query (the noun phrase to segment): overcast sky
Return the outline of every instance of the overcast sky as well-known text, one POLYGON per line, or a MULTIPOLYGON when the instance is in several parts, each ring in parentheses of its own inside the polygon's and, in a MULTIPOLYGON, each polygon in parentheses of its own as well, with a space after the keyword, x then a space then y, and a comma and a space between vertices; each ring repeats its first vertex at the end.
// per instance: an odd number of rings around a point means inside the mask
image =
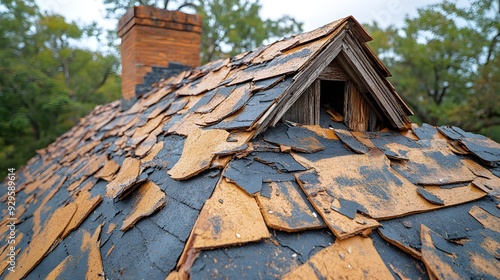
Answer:
MULTIPOLYGON (((369 23, 375 20, 381 26, 385 27, 391 24, 401 26, 406 15, 415 16, 417 12, 417 8, 436 3, 441 2, 440 0, 352 0, 349 1, 343 0, 260 0, 262 7, 262 17, 275 19, 287 14, 304 23, 304 31, 308 31, 348 15, 353 15, 356 19, 362 23, 369 23)), ((76 21, 80 23, 89 23, 96 20, 103 27, 110 29, 115 29, 117 22, 114 20, 105 20, 105 9, 101 0, 37 0, 39 7, 43 10, 50 10, 63 15, 68 19, 76 21)), ((458 0, 459 3, 464 4, 469 0, 458 0)))

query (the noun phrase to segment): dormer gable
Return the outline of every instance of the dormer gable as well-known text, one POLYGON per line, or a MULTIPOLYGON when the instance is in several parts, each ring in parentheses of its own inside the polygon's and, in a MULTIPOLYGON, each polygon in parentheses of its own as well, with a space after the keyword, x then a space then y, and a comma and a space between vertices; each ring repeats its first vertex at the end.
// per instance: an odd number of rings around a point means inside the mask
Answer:
POLYGON ((281 121, 290 121, 305 124, 320 124, 321 118, 330 117, 337 121, 343 121, 352 131, 376 131, 386 127, 397 129, 409 129, 410 122, 407 117, 413 113, 397 94, 387 78, 390 74, 383 64, 373 53, 366 44, 371 39, 360 24, 353 17, 348 17, 338 34, 325 48, 323 52, 313 59, 304 72, 314 68, 311 75, 303 75, 296 79, 295 83, 303 83, 303 91, 289 99, 277 115, 281 117, 281 121), (316 66, 314 60, 318 61, 316 66))

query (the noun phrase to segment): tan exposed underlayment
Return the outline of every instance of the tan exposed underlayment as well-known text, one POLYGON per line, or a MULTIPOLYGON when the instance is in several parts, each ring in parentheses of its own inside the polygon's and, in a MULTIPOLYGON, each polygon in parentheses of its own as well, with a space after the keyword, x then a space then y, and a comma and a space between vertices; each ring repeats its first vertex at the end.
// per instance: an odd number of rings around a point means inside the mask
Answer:
POLYGON ((141 164, 149 161, 153 160, 154 157, 162 150, 164 146, 164 143, 165 142, 161 141, 152 146, 151 148, 147 153, 141 160, 141 164))
POLYGON ((470 216, 471 215, 486 228, 500 233, 500 218, 494 216, 489 213, 483 209, 477 206, 473 206, 469 212, 470 216))
POLYGON ((147 181, 140 186, 134 195, 134 203, 132 212, 124 219, 121 229, 122 231, 126 231, 136 223, 140 218, 149 216, 160 208, 165 204, 165 199, 166 195, 157 185, 150 181, 147 181))
POLYGON ((5 278, 7 280, 16 280, 24 277, 39 263, 54 245, 58 243, 58 240, 63 233, 77 209, 77 205, 73 203, 56 210, 45 224, 42 231, 34 236, 32 238, 28 249, 22 252, 17 261, 18 265, 14 273, 7 274, 5 278))
MULTIPOLYGON (((83 229, 82 244, 80 250, 82 252, 70 252, 76 255, 70 255, 66 258, 55 268, 48 274, 47 279, 59 279, 61 276, 67 269, 74 269, 78 265, 85 264, 87 270, 85 279, 106 279, 102 263, 100 248, 100 238, 99 238, 102 228, 102 223, 95 231, 93 235, 83 229)), ((66 272, 66 276, 72 272, 70 271, 71 272, 66 272)), ((84 269, 81 266, 80 269, 84 269)))
POLYGON ((196 114, 192 112, 187 112, 181 120, 176 123, 169 129, 168 133, 175 134, 184 135, 182 136, 187 136, 193 131, 197 130, 201 128, 201 126, 195 123, 198 121, 199 116, 196 114))
POLYGON ((142 140, 135 140, 138 139, 144 139, 153 131, 158 128, 158 127, 162 122, 164 118, 164 115, 160 115, 150 120, 143 126, 135 129, 133 134, 131 137, 130 141, 132 141, 132 145, 136 145, 142 140))
POLYGON ((332 129, 324 128, 323 128, 318 125, 304 125, 303 127, 308 129, 311 131, 315 132, 317 135, 326 139, 335 140, 339 140, 339 139, 332 129))
POLYGON ((425 226, 426 225, 421 225, 421 235, 422 249, 421 247, 422 255, 422 260, 428 269, 439 279, 460 279, 460 277, 449 264, 445 262, 436 254, 436 250, 430 233, 430 229, 425 226))
POLYGON ((269 233, 258 206, 254 198, 249 196, 242 190, 234 184, 221 179, 218 184, 211 198, 207 200, 201 211, 194 229, 194 239, 193 248, 214 248, 246 243, 253 241, 257 241, 265 238, 269 238, 269 233))
POLYGON ((378 279, 382 280, 389 279, 394 279, 375 248, 371 239, 357 236, 340 241, 338 240, 332 245, 322 250, 312 257, 305 263, 292 271, 283 278, 287 280, 298 279, 308 280, 313 279, 378 279))
POLYGON ((469 277, 471 275, 481 275, 482 278, 497 279, 500 277, 500 266, 497 265, 499 255, 498 250, 500 247, 499 235, 500 231, 500 219, 481 208, 477 206, 473 206, 468 213, 472 216, 484 226, 485 230, 477 230, 469 232, 461 245, 455 245, 431 230, 424 225, 421 225, 422 260, 430 271, 439 279, 461 279, 469 277))
POLYGON ((354 219, 352 219, 332 209, 332 203, 333 201, 330 195, 324 190, 308 193, 307 189, 301 181, 299 173, 295 175, 299 184, 308 197, 308 199, 327 225, 337 238, 341 239, 345 239, 354 235, 361 234, 365 232, 369 233, 374 228, 375 228, 381 225, 375 220, 362 215, 356 212, 354 219))
MULTIPOLYGON (((426 185, 434 185, 439 183, 440 185, 471 181, 477 177, 464 165, 458 160, 455 165, 448 164, 443 167, 443 163, 432 159, 428 155, 432 153, 438 154, 443 158, 454 154, 448 150, 447 142, 444 140, 434 140, 431 142, 422 142, 423 145, 430 144, 430 147, 408 148, 396 143, 392 143, 386 146, 397 154, 399 150, 406 151, 405 157, 407 157, 412 164, 416 165, 420 164, 426 167, 427 170, 431 170, 434 172, 429 172, 420 178, 419 184, 426 185)), ((404 169, 405 162, 399 163, 404 169)))
POLYGON ((421 251, 401 243, 396 240, 393 240, 383 235, 381 231, 379 230, 377 230, 377 231, 384 240, 400 249, 403 252, 410 255, 411 256, 416 259, 421 259, 422 255, 421 256, 421 251))
POLYGON ((196 123, 203 126, 208 125, 214 124, 219 122, 223 119, 231 115, 240 109, 244 106, 243 100, 247 100, 251 97, 250 86, 248 83, 246 86, 236 87, 226 99, 215 107, 211 112, 204 114, 198 115, 198 119, 196 123))
MULTIPOLYGON (((340 22, 347 25, 344 19, 307 34, 280 41, 247 56, 215 62, 160 82, 158 87, 147 93, 128 110, 121 111, 119 101, 98 107, 72 129, 46 148, 38 151, 40 162, 34 157, 21 172, 26 180, 17 190, 26 194, 26 198, 17 209, 20 221, 26 211, 33 214, 31 235, 17 234, 16 244, 24 238, 31 238, 28 247, 18 251, 18 274, 8 275, 6 279, 17 279, 29 272, 65 237, 72 232, 83 234, 82 246, 59 264, 48 276, 54 278, 83 262, 89 279, 103 278, 104 274, 102 266, 99 237, 102 225, 92 234, 79 227, 88 215, 99 209, 102 197, 89 195, 100 178, 107 181, 106 196, 115 198, 131 193, 130 215, 123 220, 122 230, 131 229, 142 218, 162 208, 166 194, 151 182, 137 183, 139 176, 164 147, 163 139, 170 133, 187 136, 181 158, 170 171, 175 179, 188 179, 209 168, 223 169, 233 157, 244 157, 254 150, 248 142, 254 135, 247 130, 259 128, 266 111, 256 113, 249 129, 219 130, 211 128, 212 124, 235 121, 246 108, 248 99, 289 79, 294 79, 337 33, 340 22), (233 91, 228 96, 216 95, 206 103, 196 107, 208 91, 235 84, 233 91), (54 201, 64 191, 70 194, 65 201, 54 201), (82 261, 80 252, 89 252, 89 258, 82 261), (162 106, 156 105, 171 98, 173 102, 162 106), (49 214, 43 226, 41 220, 49 214)), ((338 237, 336 244, 321 251, 302 266, 288 275, 300 276, 327 275, 334 266, 333 275, 356 276, 360 271, 376 278, 391 278, 369 238, 349 237, 358 234, 369 235, 372 229, 379 226, 379 220, 432 210, 481 198, 487 193, 499 197, 499 178, 472 159, 459 159, 463 164, 444 168, 441 162, 428 158, 425 153, 438 151, 444 156, 455 154, 473 156, 464 143, 450 140, 438 131, 433 137, 426 148, 409 148, 393 143, 385 147, 391 152, 407 151, 397 160, 389 161, 363 133, 352 133, 358 140, 373 150, 363 155, 354 155, 310 162, 297 153, 292 154, 301 163, 314 169, 296 176, 300 190, 290 182, 265 182, 272 186, 271 199, 258 194, 253 198, 236 186, 222 178, 211 198, 205 203, 179 262, 188 271, 200 249, 227 247, 270 238, 268 227, 288 231, 301 231, 322 227, 324 221, 338 237), (415 186, 392 168, 408 168, 408 161, 426 166, 437 171, 419 182, 426 187, 415 186), (341 213, 344 201, 354 201, 360 204, 352 219, 341 213), (417 189, 426 191, 442 201, 442 206, 431 203, 417 193, 417 189), (301 175, 311 175, 314 171, 318 173, 318 186, 302 179, 301 175), (462 186, 446 189, 437 186, 450 182, 471 182, 462 186), (372 178, 359 170, 369 166, 379 178, 372 178), (309 201, 299 196, 303 189, 309 201)), ((440 277, 446 269, 427 230, 422 232, 425 264, 435 262, 443 267, 430 266, 430 271, 440 277)), ((498 231, 498 218, 478 207, 472 207, 469 213, 489 230, 498 231)), ((475 271, 492 272, 495 268, 478 254, 469 256, 475 271)), ((303 126, 325 139, 340 140, 333 130, 316 126, 303 126)), ((499 242, 487 236, 477 244, 492 256, 499 242)), ((312 137, 307 140, 311 152, 322 145, 312 137)), ((410 130, 399 133, 417 142, 418 137, 410 130)), ((281 145, 274 150, 291 153, 296 148, 281 145)), ((117 234, 114 222, 105 229, 106 235, 117 234)), ((285 88, 266 108, 275 108, 285 88)), ((107 250, 108 256, 120 242, 113 241, 113 246, 107 250)), ((171 276, 186 277, 186 272, 171 276)), ((483 140, 485 145, 491 145, 491 141, 483 140)), ((390 267, 399 275, 398 268, 390 267)), ((170 158, 156 160, 168 162, 170 158)), ((360 32, 350 27, 350 32, 360 32)))
POLYGON ((179 89, 177 92, 180 95, 197 95, 201 93, 205 92, 214 88, 221 82, 225 79, 230 70, 230 67, 223 67, 217 71, 209 73, 201 79, 199 83, 193 86, 189 85, 189 84, 179 89))
POLYGON ((41 221, 41 217, 45 215, 50 209, 49 207, 45 207, 46 205, 51 199, 61 188, 65 179, 63 177, 60 182, 56 185, 54 185, 52 190, 43 198, 40 204, 37 208, 33 213, 33 233, 34 235, 39 233, 42 229, 41 221))
POLYGON ((63 239, 72 231, 78 228, 78 227, 84 220, 98 205, 102 200, 102 196, 96 196, 92 198, 89 191, 82 191, 77 194, 74 202, 77 206, 76 212, 69 223, 61 237, 63 239))
POLYGON ((252 60, 252 63, 257 64, 258 64, 271 60, 277 56, 282 54, 282 50, 288 49, 288 48, 292 47, 298 43, 299 43, 299 40, 295 39, 290 39, 292 40, 284 40, 278 41, 274 43, 267 48, 261 53, 252 60))
POLYGON ((269 183, 272 190, 269 198, 261 195, 257 195, 256 198, 264 218, 268 227, 288 232, 303 231, 309 229, 323 228, 325 225, 317 214, 314 209, 310 207, 306 199, 302 198, 300 194, 301 190, 296 188, 290 181, 286 182, 273 182, 269 183))
POLYGON ((138 157, 142 157, 146 155, 157 143, 157 135, 163 131, 163 127, 161 125, 158 127, 152 132, 149 135, 137 148, 135 151, 135 155, 138 157))
POLYGON ((83 252, 87 251, 89 255, 88 260, 87 268, 86 279, 105 279, 100 249, 100 238, 99 238, 102 227, 101 224, 96 230, 92 236, 90 233, 85 231, 83 237, 81 251, 83 252))
POLYGON ((140 165, 140 160, 134 158, 128 157, 130 158, 126 158, 121 166, 116 178, 107 185, 106 196, 113 198, 115 198, 124 193, 134 184, 137 179, 139 175, 140 165))
POLYGON ((226 151, 230 151, 242 146, 252 134, 247 133, 236 142, 227 142, 228 138, 230 135, 227 131, 215 129, 207 130, 196 129, 190 133, 186 140, 182 154, 180 159, 168 173, 173 179, 182 180, 192 177, 209 168, 215 155, 220 152, 226 151))
POLYGON ((113 175, 119 170, 120 166, 120 165, 113 160, 107 160, 102 168, 95 174, 94 173, 94 177, 99 178, 101 178, 109 182, 113 179, 114 179, 113 175))
POLYGON ((91 156, 88 163, 85 174, 87 176, 91 176, 101 169, 107 161, 107 156, 105 155, 100 155, 102 156, 93 155, 95 156, 91 156))
POLYGON ((462 163, 465 165, 477 176, 472 183, 473 185, 490 194, 500 199, 500 178, 491 173, 491 172, 474 161, 470 159, 461 159, 462 163))
POLYGON ((61 273, 65 270, 68 265, 70 265, 73 260, 73 256, 71 255, 69 255, 55 268, 47 275, 46 280, 57 280, 61 273))
MULTIPOLYGON (((440 207, 429 202, 417 194, 417 187, 391 168, 389 159, 381 152, 373 148, 368 154, 356 154, 323 159, 313 162, 309 161, 298 154, 293 154, 294 158, 301 164, 314 168, 318 175, 319 184, 303 184, 306 194, 310 197, 324 190, 328 190, 327 196, 331 196, 330 201, 334 203, 334 198, 340 198, 361 204, 366 210, 366 214, 375 219, 387 219, 434 209, 440 207), (367 188, 368 183, 371 187, 367 188)), ((474 200, 483 197, 485 193, 477 189, 468 187, 448 189, 426 189, 443 200, 446 207, 452 205, 474 200)))

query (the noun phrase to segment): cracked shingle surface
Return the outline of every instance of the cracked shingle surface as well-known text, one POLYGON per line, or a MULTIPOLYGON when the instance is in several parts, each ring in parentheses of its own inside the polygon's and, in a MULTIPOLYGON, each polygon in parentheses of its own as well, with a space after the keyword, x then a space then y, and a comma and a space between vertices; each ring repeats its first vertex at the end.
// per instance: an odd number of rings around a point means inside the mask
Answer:
MULTIPOLYGON (((271 127, 273 118, 280 114, 284 100, 298 87, 302 73, 339 36, 352 36, 364 44, 367 36, 353 18, 345 18, 308 33, 301 34, 235 57, 210 63, 156 83, 125 111, 118 101, 97 107, 76 126, 41 151, 16 173, 17 234, 15 243, 18 260, 17 273, 8 273, 5 258, 8 244, 1 243, 3 279, 36 278, 157 279, 190 277, 194 279, 221 278, 327 278, 331 276, 356 275, 402 278, 500 278, 499 265, 498 221, 500 217, 499 144, 482 136, 464 131, 456 127, 410 126, 403 130, 393 126, 379 132, 354 132, 321 110, 320 125, 280 124, 271 127)), ((7 219, 2 219, 0 238, 5 241, 8 236, 7 219)), ((5 180, 0 189, 2 202, 8 201, 5 180)), ((405 104, 399 101, 390 105, 403 113, 405 104)))

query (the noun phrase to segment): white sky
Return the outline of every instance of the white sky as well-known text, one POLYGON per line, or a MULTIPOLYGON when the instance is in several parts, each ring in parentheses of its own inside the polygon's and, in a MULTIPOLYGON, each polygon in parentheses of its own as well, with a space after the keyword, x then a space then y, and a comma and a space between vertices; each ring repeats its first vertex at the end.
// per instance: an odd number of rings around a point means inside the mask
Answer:
MULTIPOLYGON (((417 13, 417 8, 442 1, 439 0, 328 0, 260 0, 262 7, 261 17, 275 19, 287 14, 304 23, 303 27, 304 31, 308 31, 348 15, 353 15, 356 19, 362 23, 369 23, 375 20, 381 26, 385 27, 391 24, 401 26, 406 15, 415 16, 417 13)), ((105 19, 105 9, 101 0, 37 0, 39 7, 43 10, 49 10, 63 15, 69 20, 75 21, 79 23, 89 23, 93 21, 98 21, 99 25, 107 29, 114 29, 117 23, 116 20, 109 20, 105 19)), ((464 4, 469 0, 458 0, 459 3, 464 4)))

